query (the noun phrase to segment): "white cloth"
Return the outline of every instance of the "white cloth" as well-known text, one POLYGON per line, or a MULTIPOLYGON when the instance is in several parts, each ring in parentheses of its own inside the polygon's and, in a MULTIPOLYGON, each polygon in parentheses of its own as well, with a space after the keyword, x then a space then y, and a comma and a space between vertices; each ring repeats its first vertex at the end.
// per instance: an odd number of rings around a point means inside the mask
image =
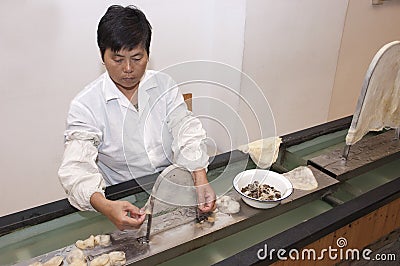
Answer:
POLYGON ((271 137, 262 139, 243 145, 239 146, 237 149, 245 153, 248 153, 255 164, 259 167, 263 169, 269 168, 276 161, 279 154, 279 148, 282 141, 280 137, 271 137))
POLYGON ((353 119, 358 117, 357 125, 353 125, 354 121, 351 126, 346 137, 346 145, 352 145, 359 141, 370 131, 380 131, 384 128, 400 128, 400 41, 394 41, 383 46, 376 54, 371 63, 367 72, 358 102, 358 108, 362 103, 361 109, 357 109, 353 119))
POLYGON ((72 205, 81 210, 94 210, 90 204, 90 197, 95 192, 104 193, 105 186, 115 184, 135 178, 158 172, 173 163, 190 171, 206 168, 208 164, 208 156, 204 142, 206 135, 200 121, 188 110, 181 94, 174 81, 167 74, 148 70, 139 85, 138 94, 139 112, 135 109, 126 97, 120 92, 106 72, 89 85, 71 101, 65 134, 65 148, 64 157, 58 173, 60 181, 72 205))
POLYGON ((305 166, 300 166, 288 172, 284 173, 283 172, 283 176, 287 178, 292 184, 294 189, 307 190, 312 190, 318 188, 318 183, 312 171, 309 167, 305 166))

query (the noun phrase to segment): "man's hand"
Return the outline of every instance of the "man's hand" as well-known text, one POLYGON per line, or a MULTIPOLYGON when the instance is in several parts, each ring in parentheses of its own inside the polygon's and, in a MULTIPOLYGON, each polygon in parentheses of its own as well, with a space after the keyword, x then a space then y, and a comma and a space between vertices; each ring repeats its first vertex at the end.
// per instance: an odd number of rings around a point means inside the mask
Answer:
POLYGON ((106 199, 101 193, 95 192, 91 197, 90 201, 92 205, 95 209, 103 214, 120 230, 131 229, 135 229, 139 228, 145 219, 146 215, 143 209, 138 208, 127 201, 113 201, 106 199))
POLYGON ((204 213, 213 211, 216 207, 215 203, 216 199, 216 196, 214 191, 211 186, 208 182, 205 170, 204 169, 193 172, 192 175, 194 179, 194 184, 196 188, 197 195, 198 205, 199 210, 204 213))

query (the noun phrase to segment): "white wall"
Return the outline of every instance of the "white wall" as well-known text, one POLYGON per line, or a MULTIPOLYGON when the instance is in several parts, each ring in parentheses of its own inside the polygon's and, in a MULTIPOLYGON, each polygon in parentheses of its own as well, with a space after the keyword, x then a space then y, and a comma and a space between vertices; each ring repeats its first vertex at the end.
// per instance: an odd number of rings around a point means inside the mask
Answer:
POLYGON ((95 43, 97 21, 104 11, 105 3, 95 5, 93 1, 63 1, 59 0, 15 1, 10 0, 0 2, 0 69, 0 115, 1 127, 0 140, 1 144, 0 159, 1 179, 0 194, 1 200, 0 215, 2 215, 63 198, 65 194, 58 182, 57 169, 61 161, 63 148, 63 133, 66 114, 70 100, 88 81, 95 78, 102 70, 95 43))
POLYGON ((385 1, 382 5, 373 6, 369 1, 355 0, 351 0, 349 4, 337 66, 337 70, 330 104, 328 120, 332 120, 352 114, 355 110, 357 101, 361 91, 361 87, 368 67, 374 56, 383 45, 395 40, 400 40, 400 0, 385 1))
MULTIPOLYGON (((337 60, 348 1, 314 0, 282 1, 272 1, 255 0, 247 2, 243 71, 251 76, 263 90, 270 104, 275 118, 278 136, 325 122, 328 114, 331 92, 333 84, 337 60)), ((263 105, 263 101, 260 101, 259 105, 263 105)))
MULTIPOLYGON (((203 1, 190 1, 174 0, 172 1, 143 1, 140 6, 145 11, 153 25, 154 32, 153 36, 150 63, 151 68, 164 71, 172 76, 178 84, 184 82, 198 80, 200 76, 204 80, 224 83, 237 92, 240 90, 240 71, 232 71, 232 68, 241 69, 242 63, 242 55, 244 43, 244 33, 246 0, 222 1, 207 0, 203 1), (219 62, 228 65, 224 70, 219 62), (212 62, 191 62, 200 60, 212 62)), ((218 144, 218 150, 222 152, 232 150, 229 134, 232 130, 232 122, 226 119, 231 117, 231 109, 223 109, 217 99, 223 99, 227 107, 237 108, 237 97, 222 87, 199 81, 180 86, 182 92, 191 92, 193 96, 193 112, 201 119, 209 137, 218 144), (228 125, 228 132, 220 125, 228 125)))

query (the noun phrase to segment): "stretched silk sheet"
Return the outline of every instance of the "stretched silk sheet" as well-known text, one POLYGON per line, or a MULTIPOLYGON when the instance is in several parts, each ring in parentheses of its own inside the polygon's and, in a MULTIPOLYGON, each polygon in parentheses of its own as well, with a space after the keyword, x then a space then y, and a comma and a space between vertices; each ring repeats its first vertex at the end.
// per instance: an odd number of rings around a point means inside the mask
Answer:
POLYGON ((346 145, 352 145, 357 142, 370 131, 380 131, 384 128, 400 128, 400 41, 394 41, 383 46, 377 53, 373 59, 369 67, 365 77, 361 92, 349 131, 346 137, 346 145))
POLYGON ((259 167, 263 169, 267 169, 276 161, 279 154, 279 148, 282 141, 280 137, 271 137, 262 139, 243 145, 239 146, 237 149, 245 153, 248 153, 255 164, 259 167))

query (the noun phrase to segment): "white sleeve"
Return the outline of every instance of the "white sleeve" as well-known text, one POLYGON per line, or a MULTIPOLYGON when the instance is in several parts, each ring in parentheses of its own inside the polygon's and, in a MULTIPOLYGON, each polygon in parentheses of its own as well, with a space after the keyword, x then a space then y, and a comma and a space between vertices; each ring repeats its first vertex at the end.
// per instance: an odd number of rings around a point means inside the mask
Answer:
POLYGON ((63 160, 58 172, 59 179, 67 195, 70 204, 80 210, 88 210, 95 211, 90 202, 90 198, 93 193, 98 192, 104 195, 105 183, 96 163, 98 152, 98 146, 100 143, 101 133, 95 132, 94 127, 86 115, 82 115, 84 110, 77 105, 72 105, 67 120, 67 129, 65 135, 65 147, 63 160))
POLYGON ((167 121, 168 127, 171 132, 173 137, 172 148, 174 155, 174 163, 191 171, 207 168, 209 156, 207 154, 207 149, 205 143, 206 133, 199 119, 193 116, 193 115, 187 108, 182 95, 177 87, 171 79, 170 81, 169 90, 167 94, 168 99, 167 103, 168 107, 168 114, 167 121))
POLYGON ((97 146, 99 141, 97 136, 95 134, 86 132, 74 132, 67 136, 63 160, 58 172, 60 182, 68 196, 68 200, 72 205, 80 210, 94 210, 90 203, 90 198, 93 193, 98 192, 102 193, 104 196, 105 183, 103 178, 96 164, 97 153, 98 155, 97 146))

